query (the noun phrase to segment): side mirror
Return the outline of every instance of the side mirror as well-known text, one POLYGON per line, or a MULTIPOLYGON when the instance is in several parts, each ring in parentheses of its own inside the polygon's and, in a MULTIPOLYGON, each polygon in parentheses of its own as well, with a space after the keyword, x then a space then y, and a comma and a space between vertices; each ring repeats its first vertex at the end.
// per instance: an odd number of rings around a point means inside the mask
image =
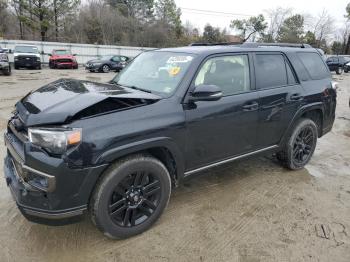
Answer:
POLYGON ((196 86, 193 92, 191 93, 190 98, 191 101, 216 101, 222 98, 223 94, 221 88, 215 85, 208 85, 203 84, 196 86))
POLYGON ((48 56, 52 56, 53 55, 49 53, 48 56))
POLYGON ((73 54, 72 56, 77 56, 77 54, 73 54))

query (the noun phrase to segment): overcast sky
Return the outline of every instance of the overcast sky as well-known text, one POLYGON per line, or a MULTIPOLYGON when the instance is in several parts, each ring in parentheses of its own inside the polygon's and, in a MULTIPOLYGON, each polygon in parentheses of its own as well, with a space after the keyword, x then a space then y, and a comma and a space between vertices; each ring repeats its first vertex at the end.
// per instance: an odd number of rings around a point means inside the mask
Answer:
POLYGON ((295 13, 309 14, 315 16, 322 12, 325 8, 334 18, 338 27, 343 24, 346 4, 350 2, 350 0, 239 0, 241 1, 233 0, 175 0, 177 6, 182 8, 182 22, 190 21, 194 25, 202 30, 206 23, 210 23, 211 25, 229 29, 230 21, 234 18, 246 18, 250 15, 256 15, 262 13, 266 10, 278 7, 291 7, 295 13), (240 15, 234 16, 228 14, 216 13, 206 14, 202 11, 188 10, 191 9, 196 9, 238 14, 249 15, 245 16, 240 15))

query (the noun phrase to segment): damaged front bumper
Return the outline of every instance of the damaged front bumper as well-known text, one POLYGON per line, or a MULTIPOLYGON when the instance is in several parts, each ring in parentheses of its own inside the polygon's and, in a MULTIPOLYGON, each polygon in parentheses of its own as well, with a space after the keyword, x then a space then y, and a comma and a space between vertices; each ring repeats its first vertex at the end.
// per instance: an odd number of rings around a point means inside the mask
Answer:
POLYGON ((54 158, 38 150, 30 150, 31 146, 25 143, 22 150, 15 135, 8 132, 4 135, 5 144, 7 148, 7 155, 4 162, 4 173, 7 184, 11 191, 13 197, 22 214, 30 221, 43 224, 54 225, 60 225, 74 222, 80 219, 87 208, 89 198, 95 184, 104 167, 102 166, 80 169, 69 168, 63 159, 54 158))
POLYGON ((0 70, 7 70, 10 66, 9 62, 1 62, 0 60, 0 70))

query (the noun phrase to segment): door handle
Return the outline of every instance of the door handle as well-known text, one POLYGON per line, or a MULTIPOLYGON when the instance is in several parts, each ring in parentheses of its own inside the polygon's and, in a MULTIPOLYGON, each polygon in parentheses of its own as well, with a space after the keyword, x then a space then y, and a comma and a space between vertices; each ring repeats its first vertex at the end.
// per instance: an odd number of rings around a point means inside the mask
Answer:
POLYGON ((300 94, 298 93, 294 93, 296 94, 292 94, 290 97, 290 100, 295 101, 299 101, 303 99, 304 97, 300 94))
POLYGON ((257 102, 253 102, 246 104, 242 106, 243 111, 254 111, 258 109, 259 105, 257 102))

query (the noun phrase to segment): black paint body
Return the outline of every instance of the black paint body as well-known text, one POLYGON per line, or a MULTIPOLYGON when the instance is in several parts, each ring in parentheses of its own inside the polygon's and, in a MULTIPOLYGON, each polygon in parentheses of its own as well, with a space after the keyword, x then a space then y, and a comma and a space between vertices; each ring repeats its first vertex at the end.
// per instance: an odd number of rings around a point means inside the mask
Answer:
POLYGON ((39 222, 36 217, 59 218, 77 215, 87 208, 90 196, 97 181, 109 164, 126 155, 138 152, 160 149, 169 154, 174 165, 174 181, 180 181, 187 175, 206 166, 235 157, 247 155, 269 149, 263 152, 277 151, 286 139, 294 123, 307 112, 316 112, 321 117, 319 137, 331 130, 335 118, 336 93, 331 84, 331 75, 321 80, 312 80, 294 52, 318 52, 314 49, 286 48, 197 47, 166 49, 166 51, 196 54, 191 65, 175 92, 169 98, 112 85, 73 80, 59 80, 28 95, 16 104, 17 114, 10 120, 5 142, 8 148, 8 155, 5 161, 5 175, 19 207, 26 217, 39 222), (203 62, 211 56, 245 53, 249 56, 251 92, 224 97, 216 101, 190 102, 190 94, 193 89, 193 80, 203 62), (42 149, 31 144, 25 136, 28 127, 63 126, 82 128, 82 143, 60 157, 51 156, 42 149), (289 61, 298 80, 297 84, 261 90, 256 88, 254 68, 255 54, 260 52, 273 52, 281 54, 289 61), (11 164, 12 160, 18 163, 54 176, 56 188, 52 193, 33 189, 21 183, 15 175, 11 164), (138 99, 142 101, 138 105, 89 117, 78 117, 80 112, 91 105, 103 102, 110 97, 121 99, 138 99), (254 103, 259 105, 248 111, 245 106, 254 103), (300 94, 301 99, 290 99, 295 94, 300 94), (11 128, 11 122, 17 123, 17 127, 11 128), (35 106, 28 110, 28 103, 35 106))

